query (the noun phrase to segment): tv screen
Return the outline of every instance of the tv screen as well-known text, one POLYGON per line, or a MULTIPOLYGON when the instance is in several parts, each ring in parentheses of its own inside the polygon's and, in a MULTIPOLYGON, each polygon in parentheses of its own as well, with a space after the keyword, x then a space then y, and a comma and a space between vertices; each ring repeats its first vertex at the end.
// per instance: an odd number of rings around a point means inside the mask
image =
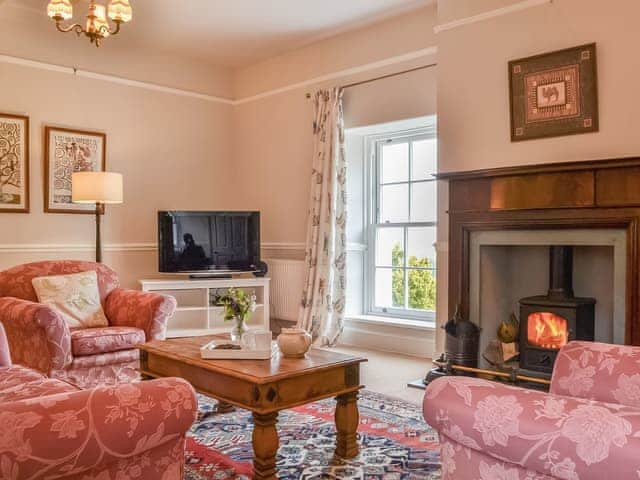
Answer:
POLYGON ((245 271, 253 271, 260 260, 260 212, 233 212, 171 211, 160 211, 158 215, 159 247, 159 270, 164 273, 218 271, 230 272, 245 271))

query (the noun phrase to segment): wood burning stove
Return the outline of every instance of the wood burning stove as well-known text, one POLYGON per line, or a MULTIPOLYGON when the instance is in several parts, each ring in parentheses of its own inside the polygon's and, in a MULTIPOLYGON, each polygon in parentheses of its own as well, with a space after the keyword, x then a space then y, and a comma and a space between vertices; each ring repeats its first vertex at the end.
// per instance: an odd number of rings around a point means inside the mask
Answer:
POLYGON ((573 246, 551 246, 550 251, 550 260, 549 289, 547 295, 527 297, 520 300, 520 368, 551 375, 558 350, 570 340, 594 340, 595 305, 596 300, 592 298, 579 298, 574 296, 573 287, 573 246))

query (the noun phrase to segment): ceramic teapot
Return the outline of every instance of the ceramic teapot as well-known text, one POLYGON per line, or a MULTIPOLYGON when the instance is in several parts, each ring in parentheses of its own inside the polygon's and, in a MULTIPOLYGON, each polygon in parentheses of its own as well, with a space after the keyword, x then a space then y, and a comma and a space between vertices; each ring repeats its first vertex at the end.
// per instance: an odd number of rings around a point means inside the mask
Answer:
POLYGON ((289 358, 303 358, 310 347, 312 342, 312 338, 310 334, 303 329, 299 328, 283 328, 277 339, 278 346, 284 357, 289 358))

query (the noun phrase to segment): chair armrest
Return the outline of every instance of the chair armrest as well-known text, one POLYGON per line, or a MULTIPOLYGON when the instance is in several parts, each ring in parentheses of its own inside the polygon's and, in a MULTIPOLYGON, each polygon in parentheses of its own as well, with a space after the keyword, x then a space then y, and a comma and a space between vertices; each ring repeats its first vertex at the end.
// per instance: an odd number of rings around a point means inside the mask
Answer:
POLYGON ((481 452, 501 462, 505 461, 557 478, 609 478, 614 468, 617 478, 633 478, 638 468, 637 453, 640 449, 640 408, 593 402, 509 386, 470 377, 445 377, 432 382, 426 390, 423 407, 425 420, 458 448, 467 448, 481 452))
MULTIPOLYGON (((185 380, 173 378, 167 378, 147 382, 124 384, 5 403, 0 411, 0 430, 5 441, 0 443, 3 471, 15 473, 12 478, 57 478, 64 477, 81 478, 83 473, 118 462, 124 462, 182 438, 196 418, 197 404, 194 390, 185 380)), ((162 469, 162 465, 155 465, 155 469, 162 469)), ((155 478, 162 478, 161 471, 155 478)))
POLYGON ((164 339, 168 320, 174 314, 177 304, 175 298, 159 294, 118 288, 113 291, 106 299, 105 312, 110 324, 114 326, 125 326, 136 327, 144 330, 147 341, 158 339, 164 339))
POLYGON ((10 367, 12 364, 8 342, 6 335, 3 325, 0 322, 0 367, 10 367))
POLYGON ((36 369, 46 374, 54 370, 62 369, 69 365, 72 361, 70 334, 67 324, 59 314, 47 306, 37 303, 10 297, 1 297, 0 302, 0 322, 4 325, 13 362, 36 369))
POLYGON ((556 394, 640 407, 640 347, 617 345, 593 342, 572 341, 560 350, 555 363, 550 391, 556 394))

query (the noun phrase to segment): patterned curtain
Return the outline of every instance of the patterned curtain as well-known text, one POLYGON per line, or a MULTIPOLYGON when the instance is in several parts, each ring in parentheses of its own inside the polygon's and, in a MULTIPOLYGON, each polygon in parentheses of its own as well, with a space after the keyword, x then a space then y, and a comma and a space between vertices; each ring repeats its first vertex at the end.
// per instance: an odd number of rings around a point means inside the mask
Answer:
POLYGON ((314 151, 305 259, 307 266, 307 275, 299 317, 298 325, 312 334, 316 346, 333 346, 342 332, 345 306, 346 228, 346 167, 344 145, 342 90, 338 88, 328 90, 319 90, 314 97, 315 116, 314 125, 314 151))

